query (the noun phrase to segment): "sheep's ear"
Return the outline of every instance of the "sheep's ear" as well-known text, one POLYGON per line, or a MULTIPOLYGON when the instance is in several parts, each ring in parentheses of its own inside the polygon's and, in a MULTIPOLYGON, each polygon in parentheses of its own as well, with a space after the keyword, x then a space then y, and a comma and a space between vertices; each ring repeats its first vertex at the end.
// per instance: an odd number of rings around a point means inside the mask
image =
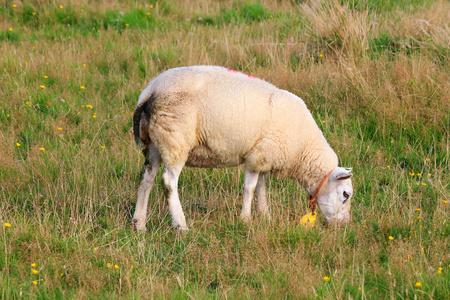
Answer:
POLYGON ((350 178, 354 175, 351 172, 352 169, 350 168, 344 168, 338 167, 333 173, 333 179, 336 180, 345 180, 350 178))

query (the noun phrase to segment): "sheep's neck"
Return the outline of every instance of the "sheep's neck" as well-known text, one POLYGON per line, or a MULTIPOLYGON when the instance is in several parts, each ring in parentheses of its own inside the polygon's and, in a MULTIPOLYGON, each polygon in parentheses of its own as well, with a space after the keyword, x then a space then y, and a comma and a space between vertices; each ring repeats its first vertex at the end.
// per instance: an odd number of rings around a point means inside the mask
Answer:
POLYGON ((338 164, 338 160, 337 156, 333 150, 324 139, 324 142, 320 145, 310 143, 305 149, 298 154, 297 159, 292 168, 290 177, 297 181, 306 191, 309 195, 313 195, 324 176, 336 168, 338 164))

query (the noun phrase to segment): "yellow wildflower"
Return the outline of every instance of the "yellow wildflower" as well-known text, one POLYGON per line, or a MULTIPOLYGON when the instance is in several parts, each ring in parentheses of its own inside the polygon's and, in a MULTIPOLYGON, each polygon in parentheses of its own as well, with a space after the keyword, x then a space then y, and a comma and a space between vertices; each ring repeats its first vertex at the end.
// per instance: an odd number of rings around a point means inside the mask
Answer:
POLYGON ((423 182, 422 185, 423 186, 427 186, 427 184, 423 182))
POLYGON ((422 210, 420 208, 416 208, 416 211, 419 212, 422 210))
POLYGON ((13 31, 13 29, 11 28, 9 28, 9 31, 13 31))
POLYGON ((330 281, 330 277, 326 276, 325 277, 324 275, 323 280, 327 282, 330 281))
POLYGON ((18 6, 15 4, 11 5, 15 8, 18 6))
POLYGON ((44 75, 44 78, 47 79, 48 79, 48 76, 44 75))
POLYGON ((417 219, 420 220, 421 220, 421 216, 418 216, 417 219))
POLYGON ((42 89, 45 89, 45 86, 44 85, 40 85, 41 90, 42 89))
POLYGON ((130 24, 125 24, 126 27, 130 26, 128 25, 130 24))
POLYGON ((58 127, 57 130, 61 131, 64 130, 60 127, 58 127))
POLYGON ((32 269, 32 273, 35 275, 36 275, 40 272, 38 270, 34 269, 32 269))
POLYGON ((387 165, 387 168, 390 169, 390 167, 391 166, 387 165))
POLYGON ((38 283, 37 281, 33 281, 32 284, 36 286, 38 283))
POLYGON ((414 172, 410 172, 409 174, 410 176, 414 176, 416 174, 414 172))
POLYGON ((442 272, 441 267, 437 272, 438 275, 442 274, 442 272))
POLYGON ((394 240, 394 237, 390 236, 389 235, 389 240, 394 240))
POLYGON ((36 266, 35 262, 34 264, 33 262, 31 265, 32 268, 35 268, 36 266))
POLYGON ((80 86, 81 89, 85 89, 85 86, 80 86))
POLYGON ((419 288, 423 285, 419 282, 416 282, 415 285, 418 289, 419 288))
POLYGON ((444 205, 445 204, 448 204, 448 201, 447 200, 443 200, 444 205))
POLYGON ((62 9, 63 9, 63 5, 59 5, 59 8, 62 9))
POLYGON ((119 267, 116 263, 116 265, 114 265, 114 269, 117 269, 115 270, 119 269, 119 267))
POLYGON ((87 108, 93 109, 93 106, 91 105, 86 105, 87 108))
POLYGON ((417 175, 416 173, 417 177, 421 177, 421 173, 417 173, 417 175))
POLYGON ((111 267, 111 263, 107 263, 106 267, 107 266, 109 269, 111 267))
POLYGON ((105 149, 105 146, 101 146, 101 149, 105 149))
POLYGON ((45 151, 45 148, 44 147, 40 147, 39 150, 41 151, 45 151))
POLYGON ((323 56, 323 54, 320 54, 319 57, 322 58, 323 56))
POLYGON ((20 143, 16 143, 16 146, 19 147, 22 145, 20 143))
POLYGON ((11 224, 9 223, 4 223, 4 225, 6 228, 10 228, 11 226, 11 224))

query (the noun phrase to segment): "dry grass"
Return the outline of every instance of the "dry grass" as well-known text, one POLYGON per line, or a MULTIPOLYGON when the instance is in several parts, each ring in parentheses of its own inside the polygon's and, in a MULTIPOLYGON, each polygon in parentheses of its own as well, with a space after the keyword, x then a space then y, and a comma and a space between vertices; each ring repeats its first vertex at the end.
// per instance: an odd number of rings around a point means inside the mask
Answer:
POLYGON ((2 298, 213 298, 366 298, 445 299, 450 297, 449 247, 450 225, 449 183, 450 81, 449 75, 450 9, 448 1, 355 1, 348 5, 343 1, 323 1, 254 3, 199 1, 145 3, 141 2, 16 2, 0 4, 0 49, 1 65, 0 150, 0 293, 2 298), (182 235, 169 228, 170 218, 160 184, 151 193, 147 234, 135 234, 131 226, 142 155, 134 147, 131 129, 131 115, 140 92, 151 79, 167 68, 199 64, 223 65, 260 77, 303 98, 340 158, 341 165, 354 167, 356 194, 352 204, 353 222, 345 228, 329 229, 322 223, 310 231, 299 226, 298 219, 307 212, 306 194, 293 182, 269 179, 268 186, 272 220, 260 220, 256 215, 252 224, 245 227, 237 218, 242 204, 242 169, 206 170, 184 169, 180 181, 180 193, 191 231, 182 235), (31 274, 31 263, 37 263, 38 275, 31 274))

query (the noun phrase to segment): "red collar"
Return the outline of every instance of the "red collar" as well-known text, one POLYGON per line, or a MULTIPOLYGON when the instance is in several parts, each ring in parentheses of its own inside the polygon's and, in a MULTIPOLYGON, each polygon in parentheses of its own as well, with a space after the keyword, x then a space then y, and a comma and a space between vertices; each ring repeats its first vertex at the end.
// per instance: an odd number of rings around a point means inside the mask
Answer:
POLYGON ((317 195, 321 187, 325 181, 329 176, 332 172, 331 170, 322 180, 315 192, 314 196, 310 196, 309 201, 309 207, 313 213, 315 212, 317 197, 317 195))

